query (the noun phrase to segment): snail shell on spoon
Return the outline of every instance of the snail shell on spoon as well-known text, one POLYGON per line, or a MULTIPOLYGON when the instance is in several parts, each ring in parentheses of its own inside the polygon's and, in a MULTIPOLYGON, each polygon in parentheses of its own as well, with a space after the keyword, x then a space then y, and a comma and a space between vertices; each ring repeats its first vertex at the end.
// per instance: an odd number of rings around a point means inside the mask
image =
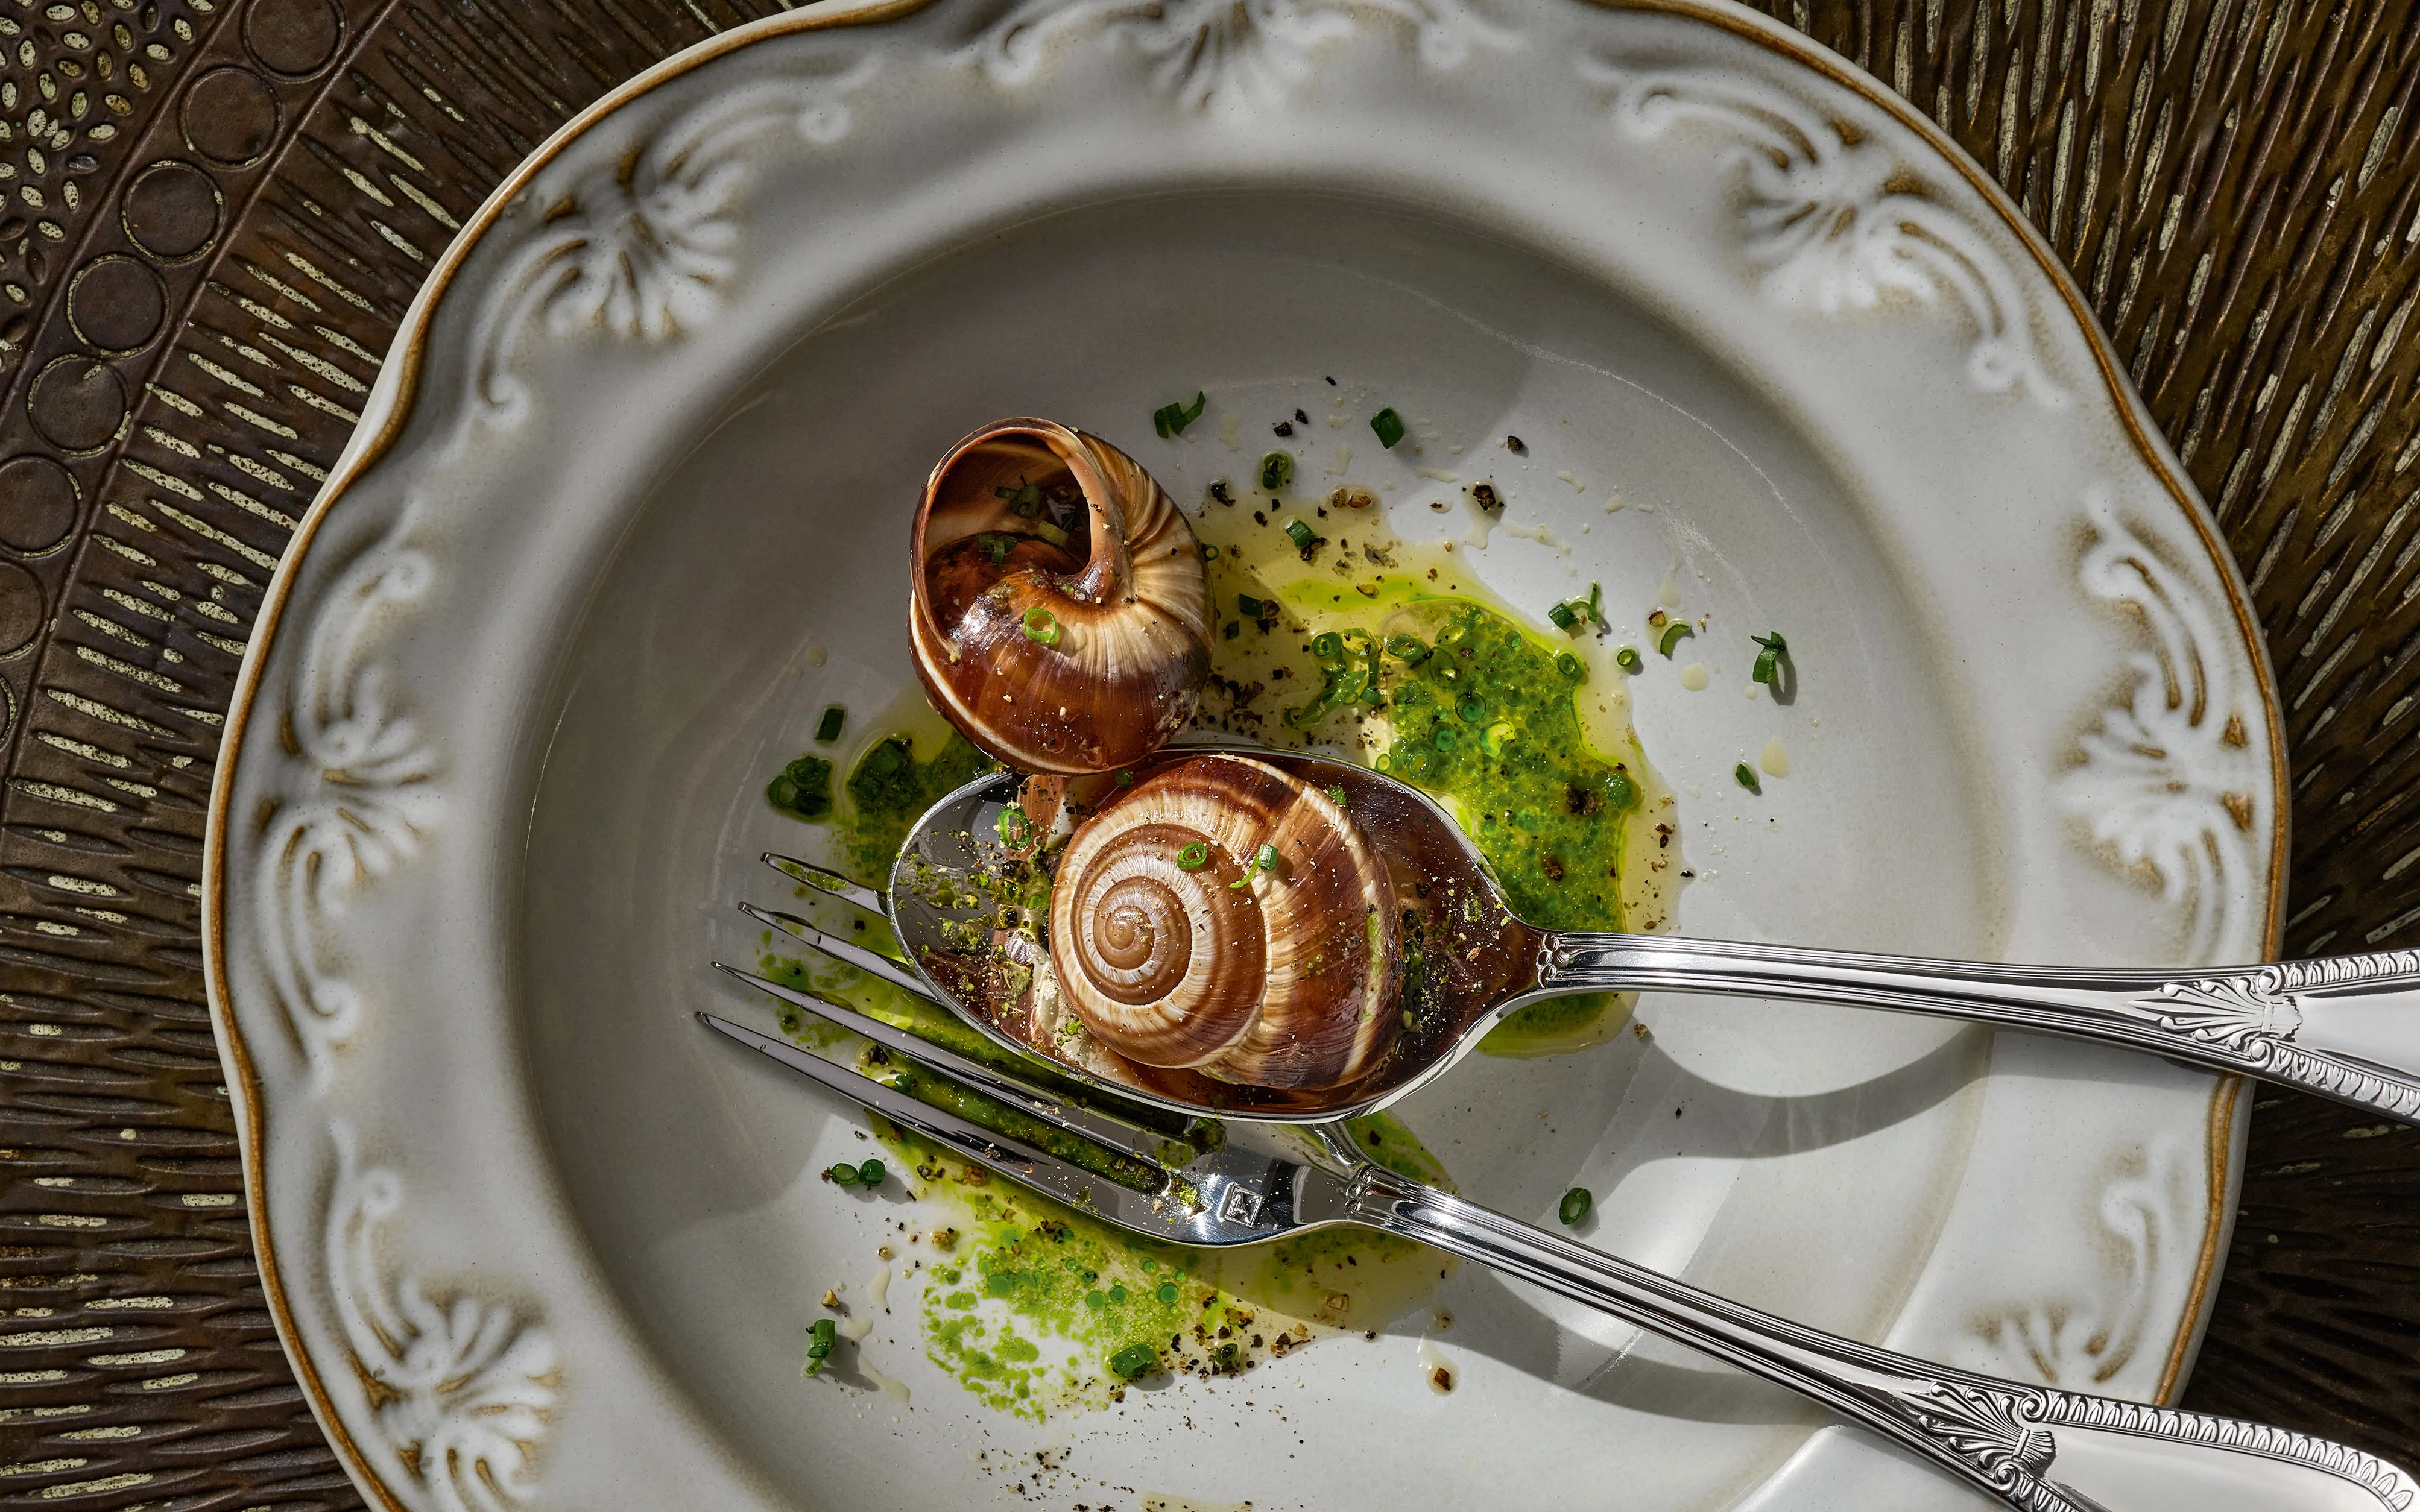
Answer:
POLYGON ((985 425, 951 448, 928 480, 914 526, 911 641, 917 671, 935 704, 974 745, 1012 766, 1033 773, 1070 775, 1115 770, 1147 757, 1191 717, 1209 671, 1210 637, 1206 579, 1199 544, 1169 496, 1134 459, 1099 439, 1042 419, 1019 418, 985 425))
POLYGON ((1208 755, 1167 765, 1105 805, 1075 832, 1060 863, 1050 903, 1051 955, 1061 993, 1094 1038, 1141 1066, 1195 1069, 1225 1080, 1269 1088, 1326 1088, 1352 1081, 1376 1066, 1400 1026, 1403 960, 1394 887, 1386 865, 1347 812, 1322 791, 1267 764, 1233 755, 1208 755), (1275 870, 1254 868, 1265 846, 1274 849, 1275 870))

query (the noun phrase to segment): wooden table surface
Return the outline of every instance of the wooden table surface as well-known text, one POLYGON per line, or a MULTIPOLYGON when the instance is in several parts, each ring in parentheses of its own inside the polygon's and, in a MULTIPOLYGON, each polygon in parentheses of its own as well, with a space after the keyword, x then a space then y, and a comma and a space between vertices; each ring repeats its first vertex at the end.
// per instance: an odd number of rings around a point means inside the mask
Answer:
MULTIPOLYGON (((4 0, 0 28, 0 1507, 232 1509, 359 1505, 292 1383, 254 1273, 229 1108, 204 1003, 197 904, 204 802, 243 640, 278 552, 343 442, 408 300, 450 237, 511 165, 585 102, 677 48, 778 8, 771 0, 4 0)), ((1936 118, 2004 185, 2066 259, 2218 517, 2254 591, 2284 690, 2294 791, 2288 955, 2420 943, 2420 5, 2408 0, 1764 1, 1760 8, 1844 54, 1936 118)), ((2188 1405, 2330 1435, 2420 1465, 2420 1133, 2260 1088, 2234 1243, 2188 1405)))

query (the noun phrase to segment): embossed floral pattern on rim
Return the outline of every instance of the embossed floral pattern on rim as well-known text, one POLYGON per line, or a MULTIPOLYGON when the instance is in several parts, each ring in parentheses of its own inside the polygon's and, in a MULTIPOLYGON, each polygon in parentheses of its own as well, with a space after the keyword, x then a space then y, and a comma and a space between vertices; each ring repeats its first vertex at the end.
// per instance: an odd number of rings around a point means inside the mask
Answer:
MULTIPOLYGON (((877 26, 924 9, 931 0, 892 0, 845 15, 772 17, 692 48, 625 84, 568 122, 511 174, 448 248, 407 315, 387 376, 393 384, 374 432, 360 431, 302 522, 269 590, 231 707, 225 745, 235 749, 250 719, 267 652, 293 589, 296 566, 347 489, 392 446, 412 416, 432 311, 482 239, 529 181, 594 124, 662 85, 711 61, 772 37, 833 28, 877 26)), ((2277 698, 2253 612, 2225 564, 2229 559, 2179 473, 2163 457, 2120 375, 2122 368, 2055 256, 1993 183, 1927 118, 1831 54, 1772 24, 1690 0, 1589 0, 1606 8, 1663 13, 1715 27, 1789 59, 1885 112, 1954 166, 2022 241, 2065 301, 2102 373, 2108 396, 2142 459, 2158 475, 2209 552, 2258 678, 2258 697, 2268 724, 2273 790, 2284 791, 2284 746, 2277 698)), ((355 1479, 391 1508, 405 1505, 347 1430, 307 1353, 291 1347, 297 1333, 268 1226, 261 1149, 267 1121, 249 1054, 229 1010, 225 951, 226 832, 230 765, 222 764, 212 791, 203 903, 209 985, 214 1020, 241 1088, 244 1183, 269 1304, 315 1412, 343 1454, 355 1479)), ((2159 1396, 2170 1398, 2215 1268, 2219 1226, 2213 1222, 2198 1262, 2185 1323, 2170 1351, 2159 1396)), ((2241 1083, 2224 1078, 2213 1091, 2209 1122, 2213 1212, 2224 1195, 2228 1137, 2241 1083)), ((2269 873, 2263 913, 2272 951, 2281 924, 2286 848, 2284 806, 2272 804, 2269 873)))
MULTIPOLYGON (((780 15, 714 39, 673 56, 618 86, 569 120, 506 177, 447 248, 407 312, 391 356, 392 398, 381 408, 376 431, 358 430, 294 534, 266 594, 230 705, 222 749, 238 749, 261 688, 265 654, 283 619, 300 563, 346 490, 393 445, 410 419, 418 392, 425 345, 434 309, 482 239, 532 179, 595 123, 676 77, 768 37, 843 27, 874 26, 922 9, 933 0, 894 0, 850 15, 780 15)), ((209 813, 202 903, 207 987, 223 1056, 235 1069, 243 1182, 264 1295, 301 1387, 353 1481, 391 1512, 410 1512, 390 1486, 387 1475, 349 1432, 307 1350, 297 1347, 299 1334, 269 1222, 262 1152, 267 1120, 257 1076, 229 1003, 223 933, 225 924, 225 844, 231 766, 222 763, 214 779, 209 813)))

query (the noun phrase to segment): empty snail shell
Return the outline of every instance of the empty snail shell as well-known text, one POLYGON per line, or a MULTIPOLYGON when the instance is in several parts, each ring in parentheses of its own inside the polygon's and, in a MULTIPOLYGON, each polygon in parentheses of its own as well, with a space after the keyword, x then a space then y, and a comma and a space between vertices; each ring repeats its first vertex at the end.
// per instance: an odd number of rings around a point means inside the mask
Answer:
POLYGON ((1208 673, 1210 648, 1206 579, 1199 545, 1171 499, 1134 459, 1097 438, 1038 419, 1011 419, 986 425, 954 445, 933 471, 915 521, 911 640, 917 670, 936 705, 973 744, 1006 764, 1025 771, 1071 775, 1113 770, 1146 758, 1191 717, 1208 673))
POLYGON ((1061 861, 1050 903, 1051 956, 1061 993, 1094 1038, 1142 1066, 1192 1067, 1225 1080, 1272 1088, 1325 1088, 1355 1080, 1381 1059, 1399 1029, 1403 961, 1393 887, 1387 867, 1352 819, 1328 795, 1261 762, 1219 753, 1167 765, 1107 804, 1075 832, 1061 861), (1254 864, 1274 853, 1274 871, 1254 864))

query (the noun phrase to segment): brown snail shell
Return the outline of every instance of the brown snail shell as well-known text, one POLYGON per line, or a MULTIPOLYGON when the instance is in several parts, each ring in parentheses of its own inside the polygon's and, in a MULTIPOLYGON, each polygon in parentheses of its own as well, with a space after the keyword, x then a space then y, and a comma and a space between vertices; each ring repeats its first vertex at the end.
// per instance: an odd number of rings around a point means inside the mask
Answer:
POLYGON ((1325 793, 1259 761, 1218 753, 1167 765, 1103 806, 1070 840, 1058 870, 1050 904, 1051 955, 1061 995, 1095 1039, 1139 1065, 1194 1068, 1226 1080, 1273 1088, 1325 1088, 1354 1080, 1376 1065, 1397 1035, 1403 964, 1393 885, 1385 863, 1348 814, 1325 793), (1262 845, 1276 847, 1278 871, 1246 878, 1262 845), (1197 841, 1208 849, 1202 865, 1188 872, 1179 859, 1197 841))
POLYGON ((1209 671, 1210 637, 1206 578, 1198 541, 1171 499, 1136 461, 1100 439, 1043 420, 1020 417, 985 425, 951 448, 929 479, 914 527, 911 639, 916 668, 935 705, 980 749, 1021 771, 1071 775, 1115 770, 1149 756, 1191 717, 1209 671), (1027 615, 1038 609, 1056 625, 1056 644, 1044 644, 1027 631, 1027 615), (1041 529, 1053 510, 1062 511, 1064 547, 1041 529))

